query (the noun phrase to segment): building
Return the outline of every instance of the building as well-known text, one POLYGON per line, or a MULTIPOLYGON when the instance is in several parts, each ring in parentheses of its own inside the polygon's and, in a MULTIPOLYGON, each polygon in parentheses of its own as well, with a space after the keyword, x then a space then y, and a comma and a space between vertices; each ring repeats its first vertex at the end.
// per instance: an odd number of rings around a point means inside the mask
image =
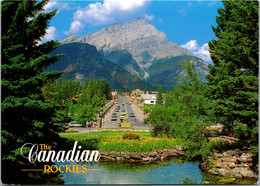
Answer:
POLYGON ((112 99, 116 99, 118 96, 117 91, 112 91, 114 92, 111 92, 112 99))
POLYGON ((131 99, 137 101, 135 102, 139 102, 141 100, 141 96, 143 93, 144 92, 140 89, 135 89, 137 90, 133 90, 130 96, 131 99))
POLYGON ((146 93, 148 94, 142 94, 142 96, 141 97, 144 104, 155 105, 156 104, 156 100, 157 94, 150 94, 146 93))

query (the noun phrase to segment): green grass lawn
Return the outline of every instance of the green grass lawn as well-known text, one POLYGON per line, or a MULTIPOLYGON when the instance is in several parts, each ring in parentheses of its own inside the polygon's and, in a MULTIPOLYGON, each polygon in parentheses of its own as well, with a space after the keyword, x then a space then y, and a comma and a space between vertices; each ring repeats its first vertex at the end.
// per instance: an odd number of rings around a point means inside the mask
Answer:
POLYGON ((105 131, 103 132, 92 132, 80 134, 73 134, 63 135, 60 137, 71 139, 78 140, 76 141, 83 140, 96 138, 109 137, 122 136, 123 134, 128 133, 137 134, 141 136, 139 137, 146 137, 144 136, 150 137, 151 135, 151 133, 149 132, 133 132, 127 131, 119 132, 105 131))

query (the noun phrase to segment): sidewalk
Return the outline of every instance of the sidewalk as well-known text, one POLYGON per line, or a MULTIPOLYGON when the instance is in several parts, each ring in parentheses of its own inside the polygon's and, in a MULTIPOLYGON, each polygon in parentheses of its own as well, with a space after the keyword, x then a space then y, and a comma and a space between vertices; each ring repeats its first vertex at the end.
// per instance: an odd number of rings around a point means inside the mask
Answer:
POLYGON ((106 112, 108 113, 104 115, 106 116, 103 118, 103 123, 106 122, 110 121, 112 114, 115 110, 115 105, 113 105, 111 109, 110 110, 110 111, 106 112))
POLYGON ((132 102, 131 107, 135 115, 140 122, 144 122, 144 118, 145 119, 148 117, 147 114, 143 114, 146 113, 138 106, 134 103, 133 104, 132 102))

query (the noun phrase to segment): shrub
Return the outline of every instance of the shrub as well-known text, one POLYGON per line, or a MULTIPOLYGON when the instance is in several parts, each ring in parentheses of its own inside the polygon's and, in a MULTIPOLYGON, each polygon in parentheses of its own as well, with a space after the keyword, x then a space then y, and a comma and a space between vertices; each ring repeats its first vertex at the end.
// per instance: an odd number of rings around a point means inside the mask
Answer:
POLYGON ((130 139, 139 140, 140 138, 141 137, 137 134, 133 134, 129 133, 130 134, 127 133, 125 134, 123 134, 122 137, 124 139, 132 140, 130 139))

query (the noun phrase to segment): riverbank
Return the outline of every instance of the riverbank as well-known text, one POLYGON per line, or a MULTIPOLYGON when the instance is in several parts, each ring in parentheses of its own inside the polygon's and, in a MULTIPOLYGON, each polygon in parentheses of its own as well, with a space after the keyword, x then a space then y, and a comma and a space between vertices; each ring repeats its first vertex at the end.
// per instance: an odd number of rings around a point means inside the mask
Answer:
MULTIPOLYGON (((138 140, 123 139, 122 136, 125 132, 108 131, 104 132, 95 132, 75 135, 71 134, 66 135, 66 139, 76 140, 86 145, 86 149, 98 149, 101 154, 100 160, 110 162, 125 163, 123 162, 135 163, 142 162, 151 164, 174 158, 182 158, 186 159, 186 151, 189 150, 187 144, 188 141, 178 139, 162 137, 152 137, 150 133, 146 132, 137 132, 131 133, 139 136, 138 140)), ((239 150, 240 149, 230 150, 231 146, 225 146, 226 152, 220 152, 216 150, 212 150, 212 154, 206 158, 205 162, 200 164, 199 168, 206 173, 216 177, 220 177, 219 180, 225 180, 228 182, 232 182, 235 180, 253 179, 254 182, 258 177, 258 163, 254 159, 253 155, 249 153, 249 149, 239 150)), ((230 138, 227 139, 223 137, 221 139, 223 143, 226 141, 230 143, 237 144, 238 142, 230 138)), ((224 150, 222 146, 214 146, 219 150, 224 150)))
POLYGON ((101 152, 101 160, 116 161, 121 161, 138 162, 142 161, 149 162, 153 162, 159 160, 163 160, 171 158, 176 157, 184 156, 186 148, 181 146, 177 146, 176 144, 175 148, 171 149, 161 149, 155 150, 151 152, 142 153, 128 152, 118 152, 114 151, 108 152, 101 152))
POLYGON ((229 150, 220 154, 218 151, 214 151, 213 155, 208 157, 206 161, 205 162, 200 164, 200 168, 205 171, 209 173, 214 175, 218 175, 227 177, 242 178, 258 178, 259 172, 259 165, 254 159, 253 155, 248 152, 248 149, 241 150, 240 149, 236 149, 232 150, 229 150))

